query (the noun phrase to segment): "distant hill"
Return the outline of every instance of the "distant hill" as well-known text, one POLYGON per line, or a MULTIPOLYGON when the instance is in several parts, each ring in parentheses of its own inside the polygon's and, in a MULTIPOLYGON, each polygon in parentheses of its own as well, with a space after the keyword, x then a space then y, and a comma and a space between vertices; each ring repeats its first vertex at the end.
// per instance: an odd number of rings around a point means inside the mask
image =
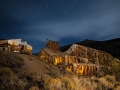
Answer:
MULTIPOLYGON (((108 53, 109 53, 115 57, 118 57, 116 58, 120 59, 120 38, 116 38, 114 39, 102 41, 95 41, 87 39, 83 40, 85 41, 76 42, 75 44, 77 44, 89 47, 103 51, 107 52, 108 53)), ((65 51, 73 44, 68 44, 70 45, 61 46, 60 49, 61 51, 65 51)))

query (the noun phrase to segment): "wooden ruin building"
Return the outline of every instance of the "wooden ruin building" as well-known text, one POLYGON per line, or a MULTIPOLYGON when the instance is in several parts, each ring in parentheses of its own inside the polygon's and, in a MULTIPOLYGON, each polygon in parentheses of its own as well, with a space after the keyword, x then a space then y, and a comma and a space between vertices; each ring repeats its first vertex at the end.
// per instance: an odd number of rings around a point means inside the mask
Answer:
POLYGON ((32 46, 28 44, 26 43, 28 42, 22 42, 22 39, 10 39, 6 40, 2 39, 1 41, 0 39, 0 52, 6 51, 7 52, 12 52, 23 53, 27 53, 25 54, 29 53, 27 54, 32 54, 32 46))
POLYGON ((47 62, 52 65, 64 65, 66 66, 66 70, 71 71, 72 71, 78 75, 99 75, 99 73, 102 67, 101 67, 100 63, 102 63, 102 61, 108 61, 113 59, 113 57, 109 54, 105 52, 91 48, 76 44, 72 44, 67 50, 63 52, 59 50, 59 43, 51 40, 47 39, 47 43, 45 48, 41 48, 43 49, 39 52, 39 57, 43 59, 47 62))

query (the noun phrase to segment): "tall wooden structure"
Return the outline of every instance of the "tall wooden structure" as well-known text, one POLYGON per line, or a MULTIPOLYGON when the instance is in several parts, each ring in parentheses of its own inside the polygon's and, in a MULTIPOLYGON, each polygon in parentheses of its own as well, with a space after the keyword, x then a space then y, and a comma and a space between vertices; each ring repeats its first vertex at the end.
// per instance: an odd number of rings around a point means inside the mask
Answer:
POLYGON ((52 50, 56 50, 59 51, 59 43, 48 39, 46 39, 47 42, 46 47, 52 50))

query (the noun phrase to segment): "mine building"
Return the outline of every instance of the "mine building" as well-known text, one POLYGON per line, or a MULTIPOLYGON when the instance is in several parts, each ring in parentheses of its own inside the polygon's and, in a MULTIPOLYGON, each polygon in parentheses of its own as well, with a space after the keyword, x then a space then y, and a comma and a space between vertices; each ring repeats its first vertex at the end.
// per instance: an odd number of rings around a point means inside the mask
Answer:
POLYGON ((22 42, 22 39, 10 39, 6 40, 4 39, 0 39, 0 52, 6 51, 7 52, 11 52, 24 53, 28 53, 29 51, 29 54, 32 54, 32 46, 28 44, 26 43, 28 42, 22 42))
POLYGON ((94 63, 92 64, 100 65, 104 63, 102 62, 108 62, 113 60, 114 58, 111 54, 98 50, 88 47, 76 44, 71 44, 73 45, 69 46, 70 47, 66 50, 61 52, 65 52, 64 53, 72 56, 83 57, 80 59, 84 58, 89 60, 87 61, 94 63))
POLYGON ((88 51, 88 48, 85 47, 80 45, 73 44, 68 50, 63 52, 59 50, 59 43, 51 40, 47 39, 47 42, 46 47, 42 48, 43 49, 39 52, 38 56, 43 59, 47 62, 52 65, 64 65, 66 66, 66 70, 71 71, 72 71, 78 75, 98 75, 100 70, 100 66, 99 63, 97 49, 96 52, 94 50, 88 51), (95 59, 95 63, 93 63, 90 61, 89 60, 90 58, 95 59), (92 55, 88 52, 92 52, 93 51, 92 55))

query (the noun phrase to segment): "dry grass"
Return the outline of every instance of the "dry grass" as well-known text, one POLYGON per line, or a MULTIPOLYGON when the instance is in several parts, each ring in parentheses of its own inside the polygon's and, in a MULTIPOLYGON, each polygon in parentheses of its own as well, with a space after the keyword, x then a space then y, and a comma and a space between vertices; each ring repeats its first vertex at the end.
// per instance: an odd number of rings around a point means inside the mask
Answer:
POLYGON ((22 50, 22 54, 25 54, 32 55, 32 51, 30 50, 24 49, 26 50, 22 50))
POLYGON ((2 81, 6 80, 10 82, 10 83, 14 82, 18 82, 19 86, 16 87, 11 85, 7 86, 3 85, 0 86, 0 90, 37 90, 120 90, 120 84, 118 83, 116 83, 116 79, 115 76, 109 75, 104 76, 99 78, 94 76, 90 77, 81 76, 79 77, 74 74, 75 73, 65 71, 64 65, 63 67, 61 67, 51 66, 47 64, 40 59, 37 59, 40 57, 30 55, 20 54, 6 54, 1 56, 0 59, 0 76, 1 74, 0 80, 2 81), (19 84, 21 83, 25 84, 23 83, 28 82, 31 84, 28 86, 19 84), (10 78, 11 74, 17 75, 15 76, 18 78, 10 78), (19 72, 15 74, 14 70, 14 69, 19 72), (14 66, 11 66, 12 65, 14 66))
POLYGON ((0 76, 4 75, 8 75, 8 76, 13 72, 9 69, 11 68, 5 67, 0 67, 0 76))
POLYGON ((114 90, 120 90, 120 86, 116 86, 118 87, 114 88, 114 90))

